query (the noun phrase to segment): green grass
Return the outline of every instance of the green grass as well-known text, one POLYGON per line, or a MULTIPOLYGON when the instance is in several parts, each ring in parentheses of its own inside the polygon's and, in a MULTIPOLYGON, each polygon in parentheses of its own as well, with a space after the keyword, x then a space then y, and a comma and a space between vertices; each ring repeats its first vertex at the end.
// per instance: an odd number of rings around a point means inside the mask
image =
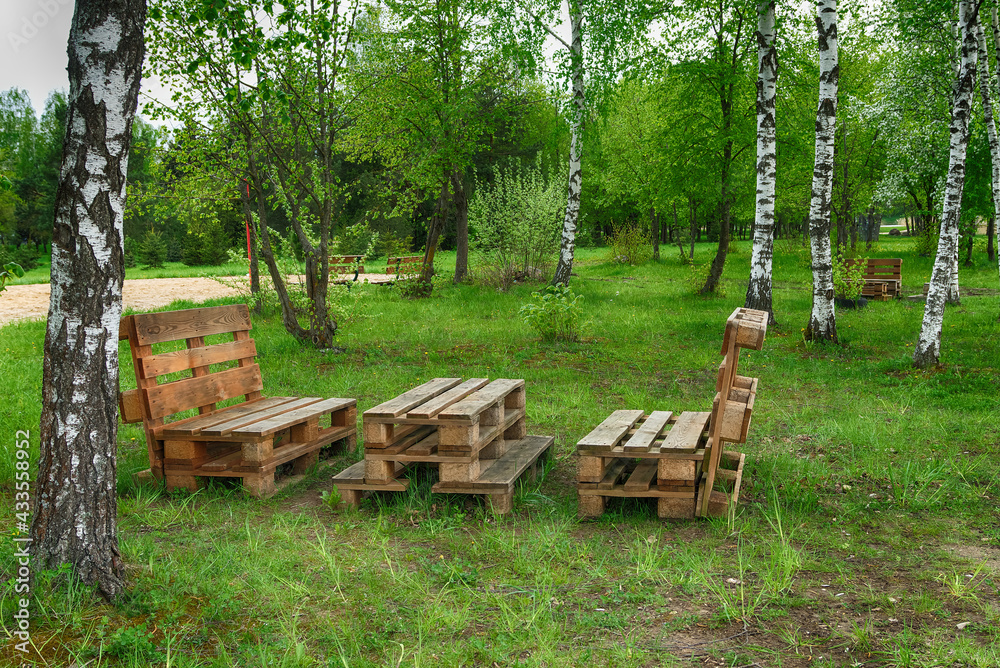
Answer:
MULTIPOLYGON (((984 260, 962 271, 961 285, 993 293, 966 297, 946 313, 941 369, 916 371, 910 361, 922 314, 921 303, 899 301, 838 313, 839 346, 810 345, 801 340, 810 307, 808 249, 779 241, 775 267, 777 317, 762 350, 741 356, 741 373, 761 379, 749 441, 743 499, 735 519, 661 523, 652 507, 636 502, 613 504, 599 521, 576 521, 574 443, 614 409, 709 410, 725 317, 743 301, 750 247, 743 241, 727 264, 724 297, 696 298, 688 286, 692 272, 665 246, 662 261, 631 268, 606 263, 607 250, 580 250, 572 288, 584 296, 584 335, 579 343, 542 344, 515 314, 538 286, 521 285, 504 294, 480 286, 443 284, 429 300, 405 301, 393 289, 359 286, 364 318, 340 333, 337 350, 321 352, 301 347, 284 332, 276 315, 255 318, 254 330, 267 393, 357 397, 361 411, 433 376, 523 377, 527 382, 529 432, 556 436, 555 455, 543 481, 519 489, 512 515, 495 517, 478 498, 432 494, 429 480, 417 478, 407 494, 374 497, 356 511, 332 510, 321 498, 333 474, 359 457, 351 452, 270 500, 257 502, 221 485, 190 495, 167 496, 132 486, 130 474, 145 467, 143 435, 134 425, 120 429, 120 540, 134 589, 113 608, 42 573, 33 599, 32 638, 48 665, 129 666, 450 666, 703 665, 712 657, 724 665, 825 666, 996 666, 1000 661, 1000 517, 998 513, 996 390, 1000 382, 997 268, 984 260)), ((0 522, 13 527, 12 446, 14 431, 29 428, 36 448, 44 325, 34 322, 0 328, 0 374, 5 380, 0 426, 5 452, 0 469, 0 522)), ((930 276, 931 259, 913 256, 909 240, 891 239, 868 255, 903 258, 904 294, 915 293, 930 276)), ((9 583, 0 599, 0 619, 9 626, 14 603, 9 583)), ((0 571, 13 573, 12 544, 1 542, 0 571)), ((704 243, 695 256, 707 262, 712 248, 704 243)), ((123 387, 134 384, 125 355, 123 387)), ((454 255, 441 254, 438 267, 446 268, 454 255)), ((0 661, 16 658, 8 645, 0 661)))

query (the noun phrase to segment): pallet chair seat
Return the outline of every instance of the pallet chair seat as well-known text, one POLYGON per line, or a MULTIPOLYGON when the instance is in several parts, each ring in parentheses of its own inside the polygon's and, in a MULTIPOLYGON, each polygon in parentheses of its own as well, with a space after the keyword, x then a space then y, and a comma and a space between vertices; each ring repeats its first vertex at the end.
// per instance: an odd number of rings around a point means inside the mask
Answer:
POLYGON ((293 473, 304 473, 318 458, 318 450, 339 440, 352 449, 356 438, 356 399, 264 397, 260 367, 255 363, 256 346, 249 334, 251 324, 246 304, 124 316, 120 323, 119 341, 128 339, 138 388, 119 394, 121 416, 125 423, 143 423, 152 477, 165 482, 167 489, 197 489, 209 477, 241 477, 246 491, 253 496, 264 497, 276 492, 274 476, 277 467, 291 461, 293 473), (187 348, 156 352, 153 348, 183 340, 187 348), (206 336, 231 335, 232 341, 206 343, 206 336), (242 398, 242 402, 222 407, 218 404, 242 398), (198 415, 182 416, 197 408, 198 415))

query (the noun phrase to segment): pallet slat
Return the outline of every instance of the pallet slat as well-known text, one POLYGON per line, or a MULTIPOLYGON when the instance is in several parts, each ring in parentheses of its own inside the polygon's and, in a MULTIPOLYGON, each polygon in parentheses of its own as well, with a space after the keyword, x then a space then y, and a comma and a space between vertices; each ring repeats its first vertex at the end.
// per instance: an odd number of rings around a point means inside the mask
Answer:
POLYGON ((578 447, 585 448, 614 448, 638 420, 642 418, 644 411, 640 410, 617 410, 590 433, 578 442, 578 447))
POLYGON ((364 412, 364 417, 389 418, 397 418, 413 408, 452 388, 461 382, 461 378, 435 378, 392 399, 364 412))

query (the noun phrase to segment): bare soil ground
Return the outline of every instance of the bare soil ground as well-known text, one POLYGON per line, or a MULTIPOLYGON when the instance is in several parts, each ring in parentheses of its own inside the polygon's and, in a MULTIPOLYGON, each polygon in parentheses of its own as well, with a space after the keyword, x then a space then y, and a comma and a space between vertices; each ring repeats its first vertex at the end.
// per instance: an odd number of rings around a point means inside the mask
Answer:
MULTIPOLYGON (((135 279, 124 281, 123 296, 125 306, 138 310, 146 310, 167 305, 176 300, 183 299, 199 302, 212 298, 235 295, 236 291, 210 278, 198 277, 187 278, 135 279)), ((4 293, 0 294, 0 326, 14 321, 28 319, 45 319, 49 308, 50 292, 50 284, 9 285, 4 293)))

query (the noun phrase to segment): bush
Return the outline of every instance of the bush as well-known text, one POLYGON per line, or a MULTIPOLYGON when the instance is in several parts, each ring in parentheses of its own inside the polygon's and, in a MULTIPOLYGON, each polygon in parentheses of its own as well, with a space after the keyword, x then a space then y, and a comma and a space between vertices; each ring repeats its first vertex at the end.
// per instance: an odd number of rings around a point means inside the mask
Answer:
POLYGON ((126 268, 134 268, 136 265, 136 256, 138 252, 138 243, 131 237, 126 237, 124 241, 124 262, 126 268))
POLYGON ((139 245, 137 258, 144 268, 162 268, 167 254, 167 246, 160 232, 152 231, 147 232, 142 241, 139 245))
POLYGON ((334 238, 333 245, 337 254, 344 255, 366 255, 366 259, 373 260, 381 256, 382 248, 379 243, 379 233, 371 229, 366 219, 350 227, 345 228, 340 235, 334 238))
POLYGON ((613 223, 613 231, 608 240, 610 245, 611 255, 610 259, 614 263, 629 265, 636 265, 644 263, 652 258, 652 244, 644 230, 633 224, 618 225, 613 223))
POLYGON ((580 336, 580 320, 582 313, 580 302, 582 295, 574 295, 568 285, 560 284, 553 286, 547 286, 544 294, 538 292, 532 293, 532 301, 520 308, 519 313, 523 320, 539 334, 544 341, 577 341, 580 336))
POLYGON ((856 301, 861 295, 865 283, 864 278, 867 262, 867 258, 859 258, 852 261, 844 257, 843 253, 839 251, 832 256, 832 273, 836 296, 849 300, 856 301))
POLYGON ((917 236, 917 242, 914 248, 915 252, 920 256, 927 257, 936 257, 939 238, 939 231, 938 227, 932 224, 928 224, 923 232, 917 236))
POLYGON ((469 214, 470 233, 484 265, 482 274, 490 283, 505 291, 516 281, 542 279, 556 260, 565 204, 565 193, 560 182, 548 179, 543 172, 539 156, 534 166, 520 168, 513 166, 498 171, 493 185, 478 185, 470 201, 469 214))
POLYGON ((37 267, 42 253, 37 246, 29 243, 10 247, 0 246, 0 265, 11 263, 15 263, 21 267, 24 271, 29 271, 37 267))
POLYGON ((189 266, 217 266, 227 261, 229 244, 223 228, 217 219, 213 217, 208 217, 199 220, 190 222, 184 242, 183 263, 189 266))

